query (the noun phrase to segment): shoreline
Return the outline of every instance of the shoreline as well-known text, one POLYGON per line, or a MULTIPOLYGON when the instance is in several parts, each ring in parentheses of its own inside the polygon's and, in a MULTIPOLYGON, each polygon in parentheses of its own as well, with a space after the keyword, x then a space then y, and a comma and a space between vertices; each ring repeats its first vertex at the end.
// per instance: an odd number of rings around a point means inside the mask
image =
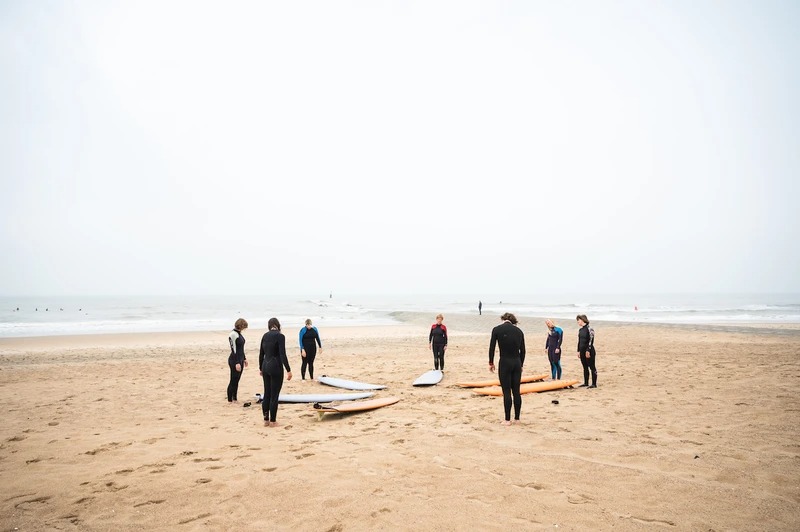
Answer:
MULTIPOLYGON (((155 331, 67 334, 32 336, 0 337, 0 354, 7 350, 12 351, 86 347, 90 348, 119 346, 132 347, 159 345, 187 344, 208 345, 216 343, 227 337, 229 330, 196 330, 192 331, 155 331)), ((739 334, 773 335, 793 337, 800 336, 800 324, 790 323, 758 323, 754 322, 728 323, 698 323, 636 322, 592 320, 593 328, 617 328, 634 327, 640 329, 717 332, 739 334)), ((328 326, 324 328, 324 336, 331 338, 358 336, 370 332, 392 337, 405 335, 412 336, 425 333, 425 329, 434 321, 430 313, 406 311, 394 311, 389 314, 398 322, 392 324, 328 326)), ((444 317, 452 335, 473 334, 490 334, 491 328, 499 323, 499 318, 486 314, 450 313, 444 317), (448 322, 453 322, 456 326, 450 326, 448 322)), ((540 330, 546 317, 528 316, 518 316, 520 326, 526 333, 540 330)), ((248 329, 246 336, 259 337, 267 330, 260 328, 248 329)), ((292 340, 292 330, 283 327, 288 342, 292 340)), ((564 329, 573 328, 572 320, 564 320, 557 323, 569 323, 564 329)))

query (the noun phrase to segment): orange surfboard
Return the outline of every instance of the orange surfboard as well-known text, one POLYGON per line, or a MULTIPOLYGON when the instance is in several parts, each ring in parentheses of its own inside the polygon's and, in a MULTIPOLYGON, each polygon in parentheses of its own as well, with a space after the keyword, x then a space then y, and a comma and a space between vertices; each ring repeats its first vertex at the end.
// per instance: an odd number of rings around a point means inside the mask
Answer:
MULTIPOLYGON (((499 379, 495 379, 491 380, 466 382, 455 383, 456 385, 465 388, 475 388, 493 386, 499 386, 500 384, 499 379)), ((522 376, 521 380, 522 383, 526 383, 545 380, 544 379, 550 377, 550 374, 543 374, 539 375, 522 376)))
MULTIPOLYGON (((574 385, 578 383, 578 380, 557 380, 554 381, 530 383, 524 384, 520 386, 520 393, 522 394, 549 391, 566 388, 574 385)), ((482 395, 497 396, 502 396, 502 389, 499 387, 486 387, 484 388, 477 388, 473 390, 474 393, 482 395)))
POLYGON ((319 415, 320 420, 325 413, 350 413, 359 412, 376 409, 382 407, 394 404, 400 401, 400 397, 389 397, 387 398, 373 399, 371 400, 345 403, 335 406, 326 405, 324 406, 317 403, 314 404, 314 409, 319 415))

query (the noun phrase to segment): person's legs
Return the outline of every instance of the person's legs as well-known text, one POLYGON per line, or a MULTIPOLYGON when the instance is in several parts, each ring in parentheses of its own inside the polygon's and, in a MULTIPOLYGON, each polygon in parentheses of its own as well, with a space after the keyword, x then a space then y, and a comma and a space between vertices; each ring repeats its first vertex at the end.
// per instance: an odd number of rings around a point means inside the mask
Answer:
POLYGON ((591 349, 591 357, 587 361, 587 371, 591 371, 592 383, 591 387, 596 387, 597 383, 596 357, 596 353, 591 349))
POLYGON ((238 388, 240 380, 242 375, 242 371, 236 371, 235 364, 231 364, 231 378, 230 383, 228 389, 228 401, 238 401, 238 388))
POLYGON ((519 365, 510 372, 510 383, 511 393, 513 394, 514 414, 514 420, 519 422, 522 402, 520 390, 522 370, 521 365, 519 365))
POLYGON ((269 402, 272 395, 272 381, 270 380, 270 376, 265 372, 262 377, 264 380, 264 397, 261 398, 261 411, 264 415, 264 421, 269 421, 269 402))
POLYGON ((280 391, 282 387, 284 375, 282 370, 278 373, 270 376, 270 385, 269 408, 269 420, 272 424, 276 422, 276 418, 280 391))
POLYGON ((584 384, 580 386, 588 386, 589 380, 589 372, 588 361, 584 354, 583 353, 580 357, 581 363, 583 367, 584 380, 584 384))
POLYGON ((307 355, 305 361, 307 361, 308 370, 309 374, 309 377, 312 381, 314 378, 314 362, 316 354, 316 352, 311 353, 307 352, 307 355))
POLYGON ((236 385, 238 388, 238 380, 236 376, 237 372, 235 370, 235 364, 229 360, 230 377, 229 382, 227 389, 227 398, 228 402, 232 402, 235 396, 234 387, 234 381, 236 381, 236 385))

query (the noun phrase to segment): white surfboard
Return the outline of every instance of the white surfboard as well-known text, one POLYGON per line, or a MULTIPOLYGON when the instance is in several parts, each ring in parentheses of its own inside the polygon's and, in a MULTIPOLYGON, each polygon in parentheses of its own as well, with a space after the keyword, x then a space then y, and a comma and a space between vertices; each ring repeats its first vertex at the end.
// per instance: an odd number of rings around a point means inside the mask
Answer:
POLYGON ((413 386, 429 386, 434 385, 438 383, 442 380, 443 376, 443 372, 440 370, 431 370, 423 374, 412 383, 413 386))
POLYGON ((279 403, 326 403, 336 401, 344 401, 368 398, 375 394, 372 392, 364 392, 360 393, 323 394, 279 394, 279 403))
POLYGON ((323 374, 318 380, 320 383, 339 388, 354 390, 376 390, 385 389, 386 385, 379 385, 360 382, 331 377, 323 374))

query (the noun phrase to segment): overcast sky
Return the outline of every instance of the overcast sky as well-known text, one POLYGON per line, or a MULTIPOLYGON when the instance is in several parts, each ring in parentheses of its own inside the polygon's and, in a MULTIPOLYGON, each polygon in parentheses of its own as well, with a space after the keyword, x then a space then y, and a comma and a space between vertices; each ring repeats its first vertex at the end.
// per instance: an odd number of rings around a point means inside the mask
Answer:
POLYGON ((800 292, 800 103, 800 3, 793 1, 467 2, 204 2, 0 1, 0 295, 389 293, 522 293, 800 292))

